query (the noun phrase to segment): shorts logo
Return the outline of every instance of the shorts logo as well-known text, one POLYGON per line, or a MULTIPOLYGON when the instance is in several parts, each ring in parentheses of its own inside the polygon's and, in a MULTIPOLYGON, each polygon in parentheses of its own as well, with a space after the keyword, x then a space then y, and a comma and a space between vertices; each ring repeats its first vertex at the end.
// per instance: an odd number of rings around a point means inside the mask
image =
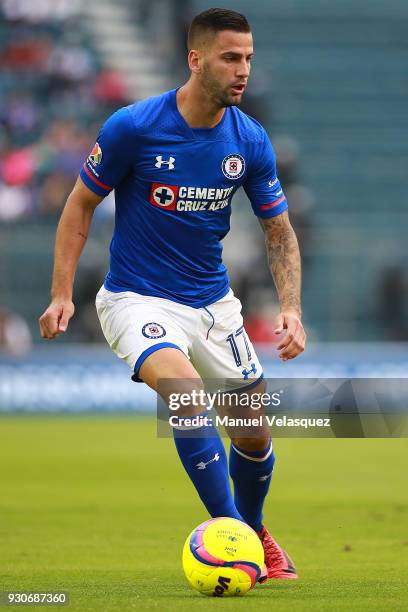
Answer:
POLYGON ((230 154, 223 159, 221 166, 223 174, 228 178, 235 180, 240 178, 244 174, 245 170, 245 160, 241 155, 237 154, 230 154))
POLYGON ((175 210, 177 197, 178 193, 178 186, 167 185, 155 183, 153 183, 151 189, 150 195, 149 202, 155 206, 169 210, 175 210))
POLYGON ((142 329, 142 334, 146 337, 150 339, 155 339, 163 337, 167 334, 164 328, 159 324, 152 322, 144 325, 142 329))
POLYGON ((96 166, 101 162, 102 158, 102 151, 98 143, 96 142, 88 158, 89 162, 95 167, 96 166))

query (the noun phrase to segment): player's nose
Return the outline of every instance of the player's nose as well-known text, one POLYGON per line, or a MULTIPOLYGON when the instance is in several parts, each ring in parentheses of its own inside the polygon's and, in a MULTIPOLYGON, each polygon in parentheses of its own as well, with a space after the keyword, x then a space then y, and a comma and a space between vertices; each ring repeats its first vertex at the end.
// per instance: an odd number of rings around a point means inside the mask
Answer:
POLYGON ((245 61, 240 63, 237 72, 237 77, 241 78, 242 79, 246 79, 249 77, 250 69, 250 65, 245 61))

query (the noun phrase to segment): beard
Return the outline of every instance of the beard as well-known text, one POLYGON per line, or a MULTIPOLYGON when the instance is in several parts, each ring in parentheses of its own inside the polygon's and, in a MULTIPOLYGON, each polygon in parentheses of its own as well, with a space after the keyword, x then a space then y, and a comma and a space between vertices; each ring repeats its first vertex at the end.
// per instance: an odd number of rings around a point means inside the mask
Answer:
POLYGON ((201 82, 203 87, 208 94, 216 103, 221 108, 232 106, 239 105, 241 101, 242 95, 238 98, 236 95, 228 94, 227 90, 221 86, 219 82, 212 74, 208 65, 204 64, 203 69, 201 82))

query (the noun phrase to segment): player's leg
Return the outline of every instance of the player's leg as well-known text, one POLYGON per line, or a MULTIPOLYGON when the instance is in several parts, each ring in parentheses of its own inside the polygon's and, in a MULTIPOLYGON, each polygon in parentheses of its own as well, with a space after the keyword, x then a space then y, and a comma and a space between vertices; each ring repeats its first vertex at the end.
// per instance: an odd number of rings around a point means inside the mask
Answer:
MULTIPOLYGON (((159 384, 160 379, 167 379, 166 391, 167 397, 171 393, 190 392, 202 388, 202 381, 187 357, 189 342, 186 327, 195 328, 195 320, 191 321, 191 316, 196 316, 197 311, 169 301, 136 294, 131 292, 113 293, 102 288, 97 296, 96 305, 103 332, 109 344, 118 357, 123 358, 134 371, 132 378, 137 382, 145 381, 150 387, 163 393, 163 385, 159 384)), ((235 507, 229 483, 228 466, 224 447, 215 429, 207 427, 205 432, 198 428, 192 431, 174 430, 176 447, 185 468, 205 505, 212 516, 230 516, 234 518, 241 518, 235 507), (199 465, 205 465, 205 469, 200 469, 199 465)), ((186 406, 183 413, 192 415, 204 407, 186 406)))
MULTIPOLYGON (((286 554, 273 539, 262 524, 263 505, 269 489, 275 460, 269 430, 264 420, 259 426, 252 425, 250 433, 241 427, 226 428, 231 439, 230 460, 230 472, 234 485, 234 498, 237 508, 244 518, 258 533, 264 545, 268 576, 278 578, 297 577, 286 554)), ((240 302, 230 294, 221 300, 205 309, 203 316, 205 331, 205 318, 211 317, 207 322, 207 332, 198 334, 193 353, 193 362, 204 379, 219 379, 236 386, 223 388, 229 392, 238 390, 249 396, 266 392, 262 378, 262 370, 254 349, 243 327, 240 302)), ((251 399, 247 403, 248 409, 246 415, 241 402, 237 416, 256 416, 250 407, 251 399)))
MULTIPOLYGON (((213 425, 208 423, 201 426, 187 427, 183 424, 184 418, 200 414, 206 417, 206 407, 204 403, 195 402, 181 407, 178 419, 180 426, 173 426, 174 441, 181 461, 187 473, 194 485, 201 499, 212 517, 221 516, 226 516, 243 520, 235 506, 230 487, 228 475, 228 463, 224 447, 217 431, 213 425)), ((183 393, 187 397, 193 397, 193 391, 197 399, 203 387, 201 378, 186 356, 182 352, 172 348, 164 348, 149 355, 139 369, 139 377, 154 390, 160 394, 167 404, 171 395, 183 393)))
MULTIPOLYGON (((217 408, 221 413, 233 418, 240 417, 255 420, 262 412, 251 410, 251 397, 265 392, 262 369, 254 349, 244 330, 240 302, 231 292, 221 300, 202 310, 202 324, 192 348, 192 361, 205 381, 215 388, 220 387, 229 393, 225 394, 226 399, 233 398, 241 393, 249 397, 249 401, 235 405, 228 401, 217 408)), ((265 423, 265 419, 257 425, 249 426, 225 427, 232 441, 230 455, 230 473, 234 483, 235 502, 245 521, 258 532, 262 525, 262 510, 265 498, 269 488, 274 461, 269 429, 265 423)))

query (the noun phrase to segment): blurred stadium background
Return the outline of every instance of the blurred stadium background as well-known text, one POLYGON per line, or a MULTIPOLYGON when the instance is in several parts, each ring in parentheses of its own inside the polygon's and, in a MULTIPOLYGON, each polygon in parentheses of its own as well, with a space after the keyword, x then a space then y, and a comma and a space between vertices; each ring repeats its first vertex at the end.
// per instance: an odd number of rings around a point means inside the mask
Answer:
MULTIPOLYGON (((223 0, 222 6, 244 12, 254 29, 256 58, 243 109, 261 121, 268 130, 277 154, 279 174, 290 204, 291 217, 301 244, 304 271, 303 294, 304 319, 311 347, 296 361, 282 365, 276 359, 271 331, 276 305, 265 257, 262 235, 243 192, 235 198, 231 233, 225 242, 225 259, 229 267, 232 286, 243 303, 247 330, 262 354, 266 372, 270 376, 406 376, 408 369, 407 163, 408 159, 407 70, 408 51, 407 30, 408 6, 406 0, 342 0, 325 4, 317 0, 257 0, 223 0)), ((181 84, 186 77, 185 32, 191 16, 213 4, 191 0, 99 0, 96 4, 71 0, 1 0, 0 25, 0 410, 145 410, 153 405, 149 390, 129 383, 127 367, 116 359, 104 343, 94 307, 94 299, 108 266, 108 246, 113 224, 113 197, 108 197, 97 210, 91 235, 80 263, 75 290, 76 315, 67 334, 51 345, 39 338, 37 319, 48 304, 55 230, 62 207, 102 122, 118 107, 181 84)))

